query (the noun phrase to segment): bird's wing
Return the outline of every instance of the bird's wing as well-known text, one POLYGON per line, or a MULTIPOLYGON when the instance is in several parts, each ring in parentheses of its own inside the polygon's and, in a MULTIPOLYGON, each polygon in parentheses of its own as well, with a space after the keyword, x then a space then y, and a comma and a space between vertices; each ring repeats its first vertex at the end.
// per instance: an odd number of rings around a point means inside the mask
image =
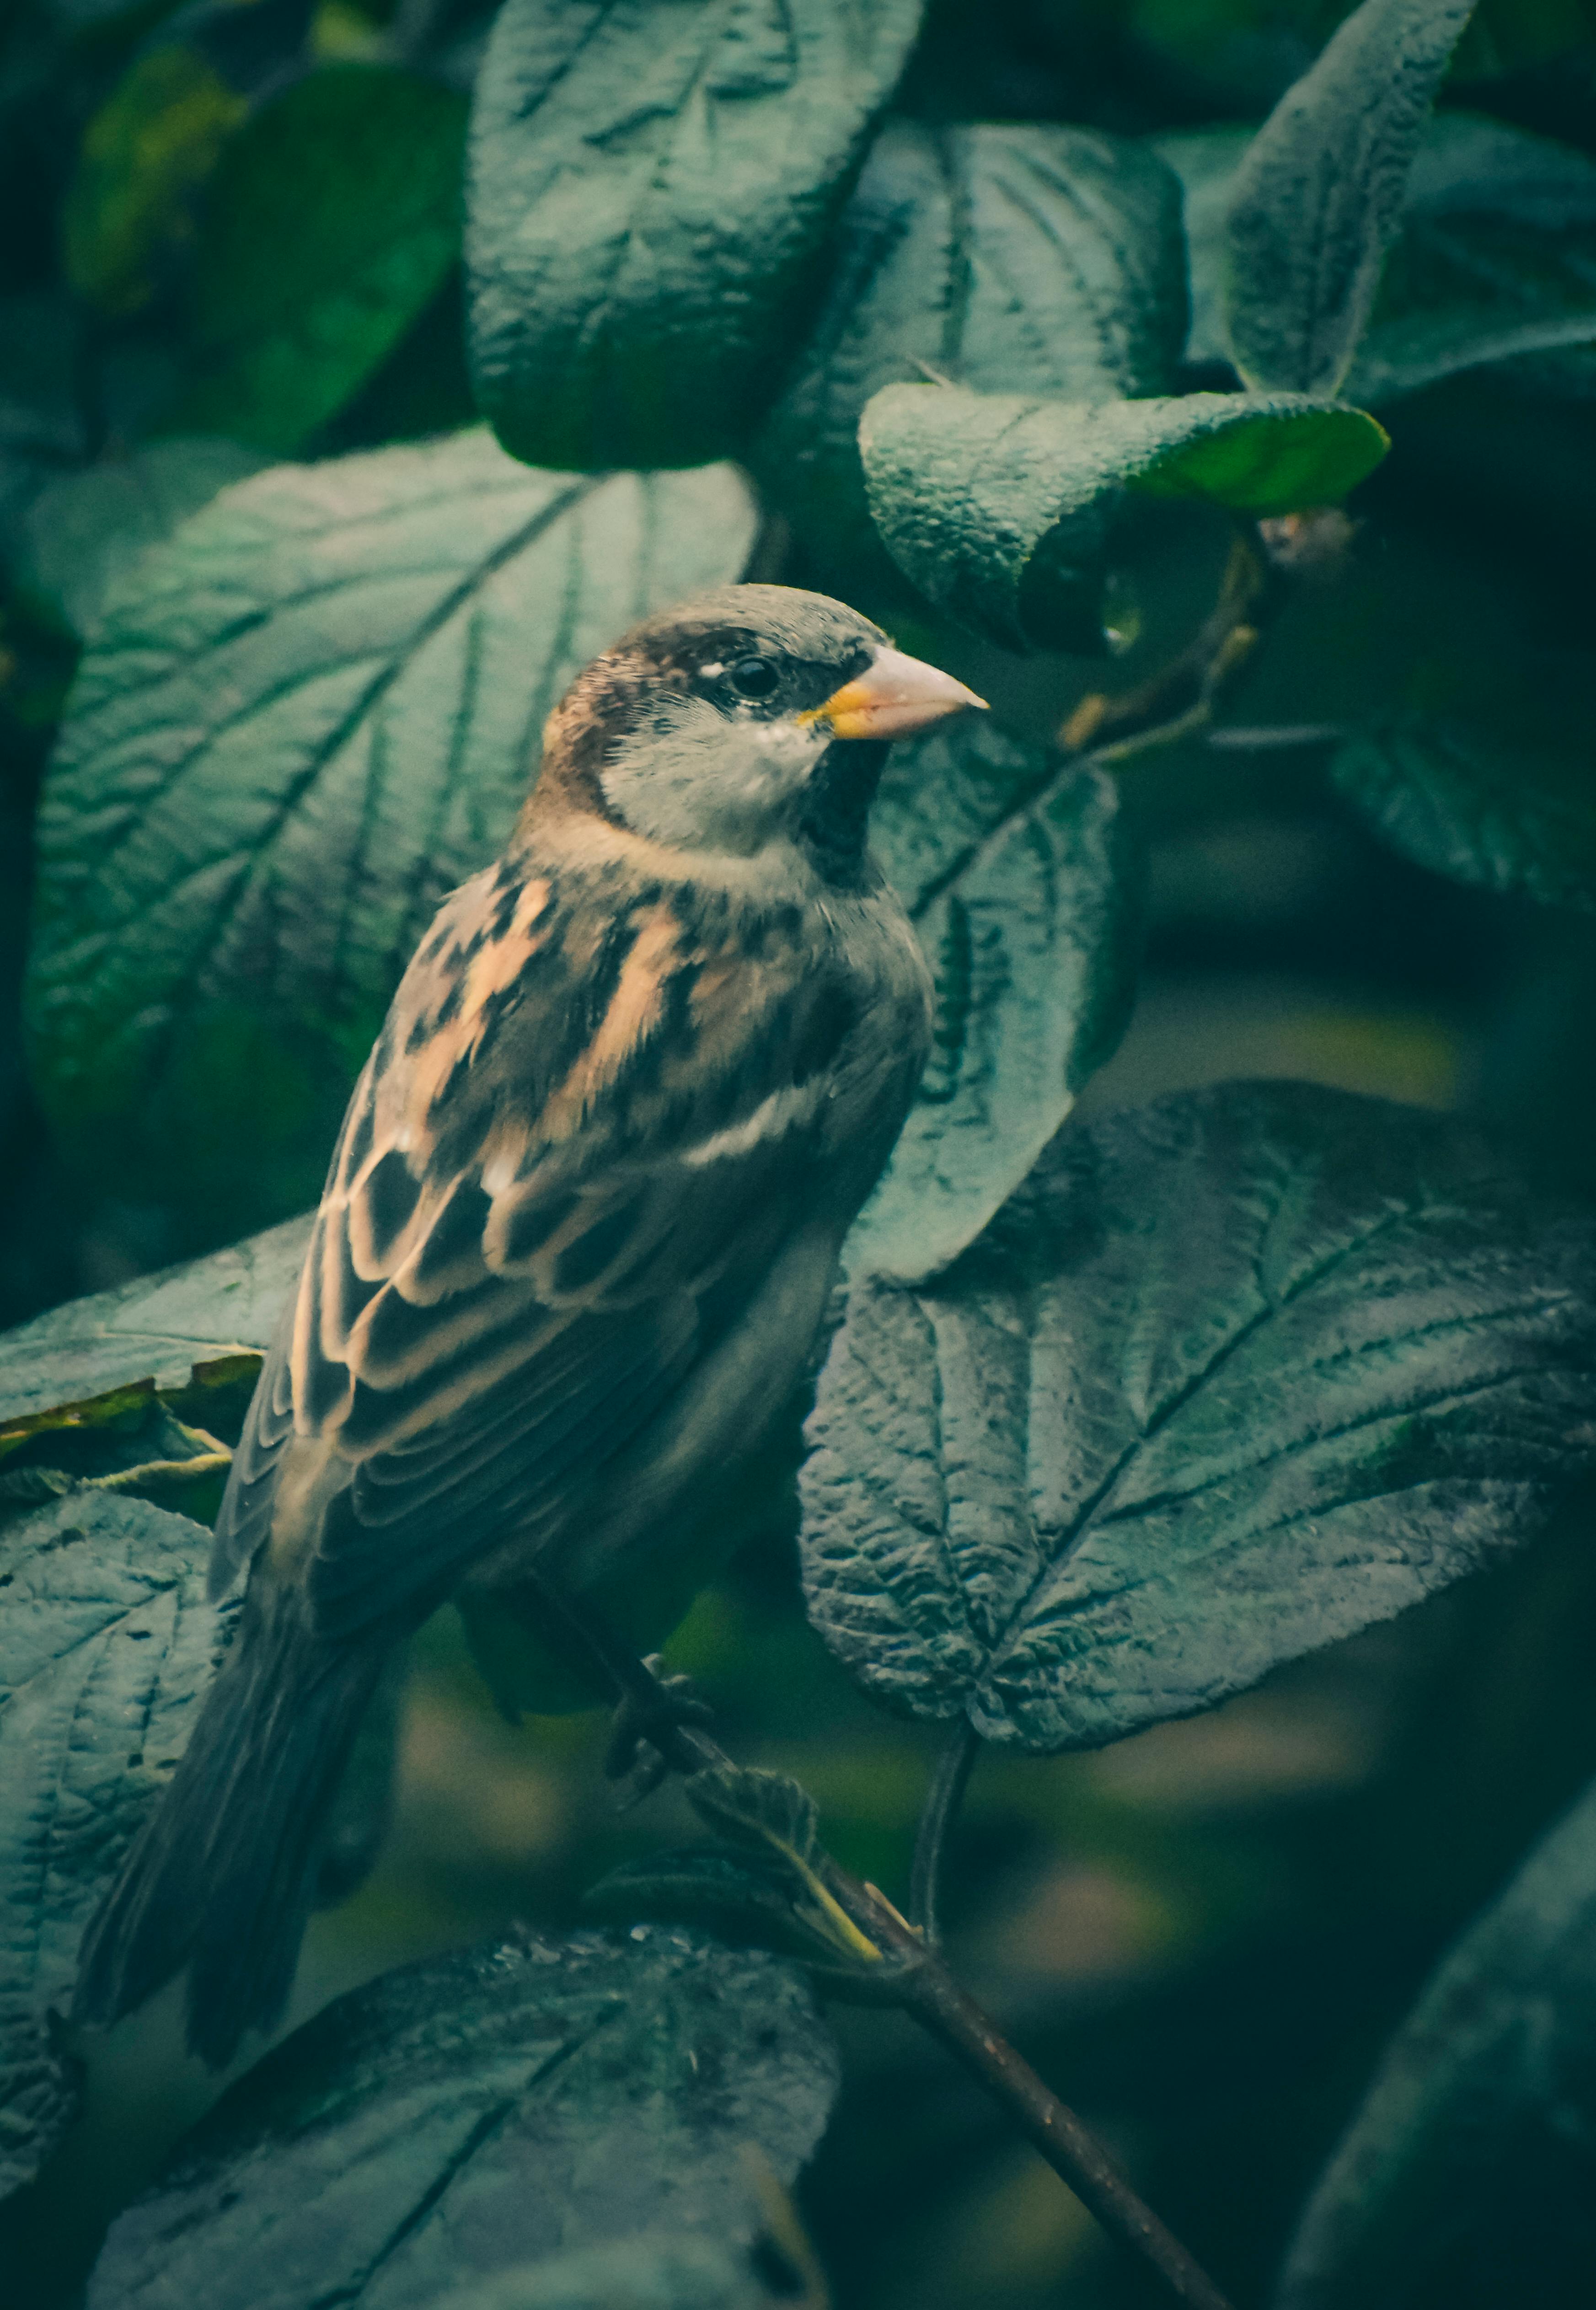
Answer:
POLYGON ((778 938, 752 958, 697 920, 669 890, 577 891, 509 881, 501 869, 457 892, 412 966, 350 1106, 291 1316, 263 1372, 217 1528, 216 1578, 221 1584, 267 1544, 282 1576, 304 1577, 319 1626, 342 1633, 439 1594, 494 1542, 556 1521, 585 1472, 638 1437, 744 1308, 806 1207, 831 1064, 856 1020, 841 970, 778 938))

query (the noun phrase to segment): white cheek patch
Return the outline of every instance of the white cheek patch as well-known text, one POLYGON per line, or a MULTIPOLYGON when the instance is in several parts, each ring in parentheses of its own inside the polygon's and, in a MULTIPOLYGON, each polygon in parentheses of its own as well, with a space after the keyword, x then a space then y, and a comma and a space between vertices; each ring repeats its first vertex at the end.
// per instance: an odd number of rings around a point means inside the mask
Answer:
POLYGON ((624 822, 638 833, 677 847, 751 855, 781 833, 829 734, 785 719, 768 723, 727 716, 706 699, 668 700, 646 725, 618 743, 600 776, 605 797, 624 822))

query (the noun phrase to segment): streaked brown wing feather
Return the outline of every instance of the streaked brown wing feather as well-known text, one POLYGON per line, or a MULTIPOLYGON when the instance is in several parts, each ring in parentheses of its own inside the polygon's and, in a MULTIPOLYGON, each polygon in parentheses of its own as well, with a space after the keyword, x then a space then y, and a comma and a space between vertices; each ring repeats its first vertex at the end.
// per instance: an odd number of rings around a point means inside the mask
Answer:
POLYGON ((413 963, 352 1100, 304 1268, 292 1324, 264 1372, 217 1528, 216 1569, 224 1576, 267 1545, 308 1554, 307 1576, 318 1622, 334 1634, 429 1600, 505 1536, 556 1529, 585 1473, 636 1439, 746 1304, 804 1207, 826 1062, 853 1021, 811 956, 777 943, 748 968, 729 968, 658 892, 644 892, 618 923, 613 895, 538 896, 490 874, 456 895, 413 963), (318 1471, 292 1512, 315 1527, 285 1533, 276 1496, 294 1456, 315 1454, 318 1471))

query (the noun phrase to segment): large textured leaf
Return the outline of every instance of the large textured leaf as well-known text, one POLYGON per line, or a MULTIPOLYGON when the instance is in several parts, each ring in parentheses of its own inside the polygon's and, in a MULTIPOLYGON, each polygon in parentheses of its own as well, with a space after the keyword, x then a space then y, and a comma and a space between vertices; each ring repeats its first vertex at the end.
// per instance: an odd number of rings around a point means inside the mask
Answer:
POLYGON ((53 481, 39 491, 21 520, 13 578, 81 640, 93 625, 111 585, 121 582, 146 548, 163 540, 223 488, 258 471, 265 461, 261 455, 226 439, 200 437, 158 441, 129 455, 53 481))
POLYGON ((0 2196, 30 2179, 75 2112, 77 2070, 51 2034, 49 2010, 68 2002, 86 1918, 148 1804, 174 1767, 211 1674, 223 1620, 204 1597, 210 1533, 200 1525, 137 1500, 85 1491, 0 1524, 0 2196))
POLYGON ((1493 2310, 1518 2301, 1542 2310, 1584 2310, 1596 2256, 1596 1789, 1589 1790, 1449 1954, 1386 2052, 1367 2097, 1315 2190, 1287 2262, 1278 2310, 1410 2310, 1445 2302, 1451 2310, 1493 2310))
POLYGON ((731 1952, 669 1927, 638 1927, 626 1936, 586 1934, 556 1944, 528 1933, 397 1972, 338 2002, 269 2056, 216 2106, 151 2194, 116 2222, 88 2288, 91 2310, 301 2310, 312 2299, 376 2310, 435 2302, 454 2288, 568 2251, 672 2229, 735 2248, 762 2226, 747 2153, 755 2149, 785 2185, 813 2149, 836 2088, 836 2058, 798 1973, 765 1955, 731 1952))
POLYGON ((1389 444, 1375 421, 1351 408, 1298 396, 1211 394, 1081 404, 900 383, 875 394, 859 427, 871 513, 898 567, 932 602, 1007 648, 1047 647, 1089 653, 1103 647, 1102 586, 1110 518, 1123 491, 1201 500, 1253 515, 1274 514, 1338 500, 1378 463, 1389 444))
POLYGON ((870 524, 857 443, 858 421, 871 395, 891 381, 923 381, 926 369, 976 389, 1040 394, 1074 402, 1168 392, 1183 347, 1187 310, 1177 184, 1145 148, 1089 130, 1045 125, 955 126, 935 130, 902 121, 878 137, 843 220, 828 303, 756 445, 756 469, 823 569, 846 570, 856 586, 862 561, 882 559, 870 524))
POLYGON ((311 1221, 306 1214, 220 1252, 69 1303, 0 1336, 0 1429, 48 1415, 62 1406, 124 1388, 149 1376, 160 1389, 177 1394, 193 1385, 195 1367, 244 1354, 258 1355, 269 1345, 299 1274, 311 1221))
POLYGON ((1228 211, 1226 320, 1232 358, 1248 383, 1271 392, 1334 395, 1345 381, 1373 305, 1386 250, 1400 221, 1410 169, 1437 87, 1473 0, 1366 0, 1331 39, 1313 67, 1282 99, 1241 161, 1228 211))
MULTIPOLYGON (((1449 111, 1429 120, 1411 170, 1402 219, 1345 391, 1358 406, 1379 406, 1451 375, 1512 358, 1587 343, 1596 336, 1596 163, 1582 152, 1498 122, 1449 111)), ((1206 361, 1227 357, 1221 313, 1226 220, 1235 174, 1248 141, 1246 131, 1225 127, 1160 135, 1152 145, 1183 179, 1192 266, 1193 311, 1190 357, 1206 361)))
POLYGON ((1331 772, 1337 789, 1391 846, 1416 863, 1457 881, 1504 892, 1522 892, 1543 903, 1596 911, 1596 752, 1587 741, 1562 750, 1475 722, 1413 714, 1392 719, 1352 736, 1336 750, 1331 772))
POLYGON ((1574 1476, 1596 1463, 1596 1223, 1586 1211, 1540 1205, 1463 1130, 1415 1112, 1301 1085, 1225 1085, 1068 1130, 976 1246, 930 1288, 855 1287, 820 1382, 804 1480, 804 1576, 811 1616, 828 1643, 877 1697, 921 1716, 967 1715, 985 1738, 1045 1750, 1095 1745, 1216 1703, 1288 1660, 1387 1617, 1531 1536, 1574 1476))
POLYGON ((745 486, 732 469, 590 479, 528 470, 477 430, 442 442, 265 472, 223 494, 139 564, 136 584, 113 597, 82 665, 40 812, 40 866, 30 990, 37 1081, 64 1140, 83 1168, 160 1200, 181 1193, 217 1233, 273 1219, 315 1201, 345 1099, 404 963, 442 893, 497 853, 528 785, 542 720, 573 673, 640 613, 743 568, 756 519, 745 486))
POLYGON ((948 1263, 978 1234, 1063 1121, 1082 1082, 1110 1054, 1130 1009, 1136 958, 1140 880, 1116 784, 1104 773, 1062 769, 1056 758, 1011 742, 978 716, 893 752, 872 821, 872 841, 915 921, 936 978, 937 1016, 932 1057, 886 1175, 848 1240, 848 1269, 915 1279, 948 1263))
POLYGON ((192 360, 197 373, 169 420, 183 430, 222 432, 280 454, 291 452, 350 399, 427 306, 458 256, 465 100, 456 91, 397 69, 343 65, 325 68, 291 84, 262 108, 228 143, 209 188, 196 253, 192 360))
POLYGON ((479 81, 473 125, 468 237, 473 360, 481 402, 507 447, 538 463, 580 467, 681 464, 729 452, 746 438, 811 312, 820 249, 874 115, 890 94, 919 23, 916 0, 508 0, 497 20, 479 81))

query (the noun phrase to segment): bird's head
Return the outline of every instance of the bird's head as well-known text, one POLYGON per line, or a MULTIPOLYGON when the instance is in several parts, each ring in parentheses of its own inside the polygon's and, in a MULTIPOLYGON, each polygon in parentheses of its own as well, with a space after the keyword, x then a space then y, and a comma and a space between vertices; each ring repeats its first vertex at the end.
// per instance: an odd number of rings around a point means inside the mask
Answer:
POLYGON ((889 740, 924 730, 948 715, 984 702, 951 676, 898 651, 879 627, 838 602, 812 593, 761 584, 721 587, 643 621, 585 670, 548 722, 539 792, 543 807, 587 808, 676 850, 749 857, 780 841, 798 841, 827 866, 844 868, 863 855, 868 813, 889 740))

